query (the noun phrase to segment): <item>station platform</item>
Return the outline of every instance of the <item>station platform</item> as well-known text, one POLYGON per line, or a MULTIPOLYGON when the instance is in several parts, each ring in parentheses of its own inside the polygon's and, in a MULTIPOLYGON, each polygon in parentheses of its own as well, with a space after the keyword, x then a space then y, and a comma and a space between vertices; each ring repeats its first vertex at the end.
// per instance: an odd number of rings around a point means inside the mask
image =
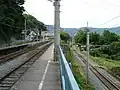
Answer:
POLYGON ((54 62, 53 60, 54 56, 54 45, 52 44, 42 56, 37 60, 36 61, 31 68, 28 69, 28 70, 21 78, 10 90, 61 90, 60 76, 59 76, 60 74, 58 62, 54 62))

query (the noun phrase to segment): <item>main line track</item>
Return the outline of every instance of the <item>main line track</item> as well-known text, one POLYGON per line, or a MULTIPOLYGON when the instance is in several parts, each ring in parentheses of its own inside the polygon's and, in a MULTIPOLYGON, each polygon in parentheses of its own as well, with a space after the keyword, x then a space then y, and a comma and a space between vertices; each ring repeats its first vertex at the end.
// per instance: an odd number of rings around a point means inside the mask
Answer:
MULTIPOLYGON (((120 90, 120 85, 115 84, 113 80, 112 82, 112 80, 108 78, 100 72, 99 71, 98 69, 93 66, 89 63, 89 65, 88 65, 90 70, 93 72, 96 77, 98 77, 99 80, 110 90, 120 90)), ((87 65, 87 62, 83 56, 81 56, 76 50, 74 51, 76 55, 80 58, 81 58, 82 62, 86 65, 87 65)))
POLYGON ((46 44, 41 46, 41 47, 36 49, 36 50, 33 51, 32 55, 28 58, 26 62, 23 63, 8 74, 4 77, 0 79, 0 90, 10 90, 10 89, 20 78, 28 69, 29 68, 30 68, 37 59, 46 51, 51 44, 53 42, 50 42, 46 44))

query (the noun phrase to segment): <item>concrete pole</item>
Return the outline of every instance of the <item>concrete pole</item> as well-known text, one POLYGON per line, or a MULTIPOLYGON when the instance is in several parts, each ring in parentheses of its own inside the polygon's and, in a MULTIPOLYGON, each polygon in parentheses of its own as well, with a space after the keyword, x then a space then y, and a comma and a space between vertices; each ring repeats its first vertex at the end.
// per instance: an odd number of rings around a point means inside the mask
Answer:
POLYGON ((37 34, 37 42, 38 40, 38 32, 37 34))
POLYGON ((44 34, 43 36, 43 43, 44 41, 44 34))
POLYGON ((25 24, 24 22, 25 26, 25 33, 24 31, 25 37, 25 42, 26 40, 26 17, 25 19, 25 24))
MULTIPOLYGON (((55 56, 59 57, 56 55, 59 55, 58 45, 60 45, 60 0, 55 0, 54 3, 55 10, 54 8, 55 12, 54 23, 54 38, 55 42, 54 40, 55 44, 54 42, 55 48, 55 56)), ((56 57, 56 59, 57 59, 57 58, 56 57)))
POLYGON ((89 32, 88 25, 88 21, 87 24, 87 67, 86 65, 87 71, 87 85, 88 83, 88 79, 89 67, 89 32))
POLYGON ((39 32, 38 27, 37 29, 37 41, 40 41, 38 40, 39 32))

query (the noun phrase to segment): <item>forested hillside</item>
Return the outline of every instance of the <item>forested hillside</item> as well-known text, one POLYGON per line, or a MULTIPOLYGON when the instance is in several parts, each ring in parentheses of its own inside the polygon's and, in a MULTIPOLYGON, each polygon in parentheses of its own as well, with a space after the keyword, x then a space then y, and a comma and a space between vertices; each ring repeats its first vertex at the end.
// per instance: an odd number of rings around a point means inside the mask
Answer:
POLYGON ((39 34, 41 35, 41 31, 46 31, 47 29, 44 23, 37 20, 34 16, 27 14, 23 14, 24 18, 25 16, 26 22, 26 29, 28 30, 27 33, 28 35, 30 31, 31 30, 36 28, 37 29, 39 30, 39 34), (30 29, 30 30, 29 30, 29 29, 30 29))
POLYGON ((24 11, 25 11, 23 6, 22 5, 24 4, 24 0, 0 0, 0 40, 3 42, 7 42, 12 38, 10 37, 14 37, 19 38, 20 37, 19 34, 20 34, 22 29, 23 29, 24 25, 24 16, 22 15, 24 11))
MULTIPOLYGON (((91 32, 90 35, 90 46, 91 44, 90 50, 90 54, 93 56, 104 57, 110 59, 116 60, 120 60, 120 52, 119 54, 120 50, 120 36, 107 30, 106 30, 102 33, 104 34, 100 34, 95 32, 91 32)), ((79 45, 80 46, 86 45, 86 32, 82 30, 81 29, 75 37, 75 43, 79 45)), ((82 49, 81 46, 80 48, 82 49)))
POLYGON ((39 21, 34 17, 32 15, 22 14, 26 11, 25 10, 23 6, 24 2, 25 4, 25 0, 0 0, 0 44, 7 43, 11 41, 11 38, 18 39, 22 39, 22 30, 24 30, 25 26, 25 18, 26 20, 27 29, 34 28, 38 28, 41 34, 41 29, 44 30, 46 30, 46 28, 44 24, 45 23, 43 23, 39 21))

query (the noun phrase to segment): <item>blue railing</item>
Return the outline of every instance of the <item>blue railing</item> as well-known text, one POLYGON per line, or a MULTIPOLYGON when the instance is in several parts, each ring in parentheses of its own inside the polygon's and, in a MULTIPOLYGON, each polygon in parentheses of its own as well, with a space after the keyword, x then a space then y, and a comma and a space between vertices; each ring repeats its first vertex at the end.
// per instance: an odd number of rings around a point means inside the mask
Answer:
POLYGON ((67 61, 64 55, 60 46, 59 47, 59 51, 60 55, 59 60, 60 58, 59 62, 60 60, 60 74, 61 78, 62 90, 80 90, 76 81, 71 70, 67 61))

